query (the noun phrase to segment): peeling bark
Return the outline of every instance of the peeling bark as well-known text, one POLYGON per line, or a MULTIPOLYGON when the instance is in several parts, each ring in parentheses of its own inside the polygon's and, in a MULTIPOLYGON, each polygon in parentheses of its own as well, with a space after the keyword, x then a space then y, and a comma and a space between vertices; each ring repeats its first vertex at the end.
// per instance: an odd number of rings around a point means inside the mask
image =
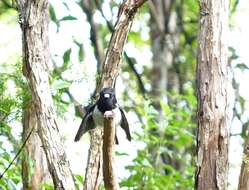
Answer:
MULTIPOLYGON (((103 66, 100 82, 97 86, 97 93, 104 87, 112 87, 114 84, 119 72, 124 45, 126 41, 128 33, 131 27, 133 19, 137 10, 146 0, 124 0, 119 9, 118 18, 114 28, 114 31, 110 40, 108 50, 106 54, 105 59, 103 66)), ((89 151, 88 160, 85 177, 84 186, 84 190, 99 189, 99 185, 101 180, 102 172, 101 173, 102 163, 102 149, 103 133, 103 129, 97 128, 91 132, 91 142, 89 151)))
POLYGON ((228 78, 227 69, 227 40, 228 18, 228 1, 224 0, 217 1, 213 0, 208 1, 204 0, 200 0, 199 36, 198 53, 197 76, 198 116, 197 157, 196 185, 196 189, 201 190, 223 190, 227 189, 228 154, 228 134, 229 120, 227 110, 227 82, 228 78))
POLYGON ((46 155, 49 171, 52 177, 55 189, 58 190, 75 190, 75 186, 72 174, 69 165, 68 159, 67 159, 59 133, 55 117, 51 93, 50 91, 48 71, 48 66, 50 55, 49 53, 48 30, 49 17, 48 12, 48 0, 25 0, 27 1, 18 0, 18 7, 20 15, 20 23, 23 34, 23 73, 28 80, 33 102, 34 103, 35 113, 38 124, 38 134, 41 140, 43 149, 46 155))

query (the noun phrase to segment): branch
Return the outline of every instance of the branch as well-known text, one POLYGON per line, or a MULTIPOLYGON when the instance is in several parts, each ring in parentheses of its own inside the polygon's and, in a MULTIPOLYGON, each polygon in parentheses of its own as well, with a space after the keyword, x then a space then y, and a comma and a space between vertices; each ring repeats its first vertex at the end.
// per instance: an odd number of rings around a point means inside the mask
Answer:
POLYGON ((143 95, 146 93, 146 88, 145 90, 144 84, 140 75, 137 71, 134 65, 134 61, 128 56, 126 52, 124 52, 124 55, 127 62, 131 69, 135 75, 136 76, 140 91, 141 91, 143 95))
MULTIPOLYGON (((124 0, 122 4, 119 9, 119 13, 117 21, 115 25, 114 31, 110 40, 108 49, 103 66, 102 73, 100 81, 97 86, 96 91, 97 93, 104 87, 109 87, 114 85, 115 80, 118 75, 120 69, 121 59, 125 42, 126 42, 128 33, 130 30, 134 16, 138 7, 134 6, 136 5, 134 0, 132 2, 131 0, 127 1, 124 0)), ((99 128, 92 131, 91 136, 91 141, 89 150, 87 167, 86 171, 85 176, 84 188, 99 187, 99 182, 100 172, 102 155, 102 144, 103 140, 102 135, 102 129, 99 128)))
POLYGON ((74 97, 71 93, 68 88, 65 90, 71 100, 72 101, 76 111, 79 113, 82 118, 83 118, 86 112, 86 111, 81 105, 74 97))
POLYGON ((115 130, 115 116, 113 112, 111 111, 106 111, 104 114, 104 128, 103 147, 103 173, 104 183, 105 189, 110 190, 116 190, 117 188, 117 184, 115 175, 114 171, 113 160, 114 144, 115 130))
POLYGON ((93 7, 92 0, 87 1, 85 0, 81 0, 80 5, 82 9, 85 13, 88 21, 91 27, 90 32, 90 39, 92 44, 94 48, 94 54, 97 61, 97 73, 100 74, 101 70, 101 64, 103 63, 104 59, 103 47, 101 45, 99 37, 98 39, 99 34, 98 36, 97 24, 94 22, 93 15, 93 7))
POLYGON ((114 32, 114 27, 112 23, 108 20, 103 12, 103 11, 100 4, 99 0, 95 0, 95 3, 97 8, 100 12, 102 16, 106 22, 107 25, 109 30, 111 31, 109 32, 114 32))
POLYGON ((28 134, 22 145, 12 160, 9 164, 8 166, 0 176, 0 179, 2 179, 4 175, 10 168, 13 164, 14 162, 18 157, 22 151, 30 137, 35 127, 34 125, 28 134))
MULTIPOLYGON (((127 51, 124 51, 124 55, 127 62, 129 66, 135 75, 135 76, 137 79, 138 85, 140 90, 142 94, 145 94, 146 92, 146 88, 145 90, 144 84, 139 74, 134 66, 136 63, 136 61, 128 56, 126 52, 127 51)), ((109 32, 114 32, 114 26, 112 24, 105 16, 102 9, 101 10, 101 6, 98 0, 95 0, 95 3, 97 8, 100 12, 102 16, 105 20, 109 30, 111 31, 109 32)), ((141 3, 140 1, 139 4, 141 3)))

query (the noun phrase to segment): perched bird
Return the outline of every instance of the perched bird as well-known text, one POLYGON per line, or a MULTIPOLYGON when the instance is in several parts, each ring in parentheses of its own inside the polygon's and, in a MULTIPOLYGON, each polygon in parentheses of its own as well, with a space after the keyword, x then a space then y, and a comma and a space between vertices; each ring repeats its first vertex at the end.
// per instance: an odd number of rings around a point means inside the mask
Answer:
MULTIPOLYGON (((116 99, 115 92, 113 88, 105 88, 99 93, 99 98, 95 104, 87 106, 86 113, 81 123, 77 133, 75 137, 75 141, 79 141, 83 134, 90 130, 94 129, 98 126, 103 126, 104 124, 104 113, 107 111, 113 111, 115 115, 115 121, 116 131, 118 126, 122 126, 120 127, 125 131, 127 139, 131 142, 131 137, 128 122, 126 118, 125 114, 123 110, 118 104, 116 99)), ((116 144, 118 144, 118 140, 116 134, 115 135, 115 140, 116 144)))

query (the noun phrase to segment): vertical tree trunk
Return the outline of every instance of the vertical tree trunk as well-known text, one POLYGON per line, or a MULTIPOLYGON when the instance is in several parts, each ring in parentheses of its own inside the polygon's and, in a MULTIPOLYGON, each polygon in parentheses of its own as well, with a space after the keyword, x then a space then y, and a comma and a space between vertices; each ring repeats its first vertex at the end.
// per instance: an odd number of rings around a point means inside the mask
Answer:
POLYGON ((244 154, 242 162, 240 174, 239 181, 238 190, 249 190, 249 161, 248 163, 249 157, 249 136, 247 133, 247 137, 244 147, 244 152, 243 152, 244 154))
POLYGON ((25 146, 24 152, 22 160, 22 169, 23 189, 26 190, 38 190, 41 188, 41 184, 43 183, 47 183, 51 182, 51 180, 47 166, 46 159, 45 155, 43 151, 41 142, 36 132, 37 128, 37 120, 35 112, 35 109, 31 101, 29 107, 24 110, 23 119, 23 140, 25 140, 30 132, 33 128, 34 126, 34 130, 30 137, 25 146))
MULTIPOLYGON (((153 65, 151 77, 152 81, 152 90, 151 94, 153 98, 153 104, 159 113, 162 111, 160 106, 160 102, 163 98, 168 97, 169 104, 176 104, 170 96, 167 96, 166 92, 173 92, 179 93, 180 84, 179 83, 179 74, 175 70, 175 58, 179 48, 179 36, 177 24, 178 22, 176 15, 175 6, 177 5, 177 1, 171 0, 156 0, 149 3, 151 17, 150 24, 151 31, 152 47, 151 47, 153 55, 153 65)), ((153 147, 149 150, 152 155, 153 159, 154 157, 153 163, 155 167, 159 166, 163 164, 168 164, 178 169, 181 167, 181 163, 175 159, 170 159, 167 153, 163 153, 159 155, 157 150, 153 147)), ((170 147, 165 148, 173 151, 171 152, 178 153, 172 146, 170 147)), ((162 114, 160 114, 158 118, 158 122, 162 122, 162 114)), ((159 132, 155 130, 151 132, 157 133, 159 132)), ((174 138, 169 136, 166 138, 174 138)))
POLYGON ((198 153, 197 157, 196 185, 196 189, 201 190, 225 190, 227 186, 228 156, 228 128, 229 122, 227 110, 227 82, 228 78, 227 73, 227 45, 228 13, 228 5, 229 1, 225 0, 215 1, 217 0, 200 0, 199 38, 198 50, 197 79, 198 111, 198 124, 197 149, 198 153))
MULTIPOLYGON (((115 80, 118 75, 120 67, 121 61, 124 45, 126 41, 128 33, 131 27, 133 19, 137 10, 146 0, 135 0, 127 1, 129 0, 124 0, 119 9, 118 17, 109 45, 108 49, 103 66, 103 70, 101 77, 100 82, 97 87, 97 93, 104 87, 110 87, 114 85, 115 80)), ((84 186, 84 190, 99 189, 100 180, 101 176, 102 160, 102 154, 103 130, 98 128, 91 132, 91 142, 89 151, 88 160, 85 177, 84 186)))
POLYGON ((23 72, 29 83, 29 87, 31 92, 38 124, 38 134, 41 140, 43 149, 46 155, 49 170, 53 180, 54 186, 56 190, 75 190, 75 186, 73 178, 65 152, 59 135, 53 107, 52 98, 50 91, 48 71, 49 56, 48 29, 49 18, 48 11, 48 0, 18 0, 18 5, 20 16, 20 22, 23 34, 23 72))
POLYGON ((166 95, 166 90, 173 90, 177 92, 179 91, 179 84, 178 75, 175 71, 173 66, 175 61, 175 54, 177 51, 179 42, 179 36, 177 30, 177 18, 175 12, 173 8, 176 4, 175 1, 169 0, 156 0, 150 2, 150 6, 151 22, 150 26, 151 30, 152 48, 153 58, 152 81, 152 93, 153 97, 156 101, 155 104, 156 108, 160 110, 159 105, 164 95, 166 95))

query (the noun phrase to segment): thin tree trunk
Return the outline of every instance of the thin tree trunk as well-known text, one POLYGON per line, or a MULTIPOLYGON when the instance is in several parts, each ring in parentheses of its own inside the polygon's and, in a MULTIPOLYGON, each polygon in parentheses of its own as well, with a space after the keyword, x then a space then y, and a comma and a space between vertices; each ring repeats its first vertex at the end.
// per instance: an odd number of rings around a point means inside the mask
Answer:
POLYGON ((31 92, 38 124, 38 134, 41 140, 43 149, 46 155, 49 170, 53 180, 54 186, 56 190, 75 190, 75 186, 72 174, 70 169, 68 160, 65 153, 59 133, 55 117, 51 93, 50 91, 48 71, 49 56, 48 29, 49 18, 48 11, 48 0, 25 0, 27 1, 18 0, 18 5, 20 16, 20 22, 23 35, 23 72, 29 83, 29 87, 31 92))
POLYGON ((228 78, 227 73, 227 41, 228 17, 228 5, 229 1, 225 0, 215 1, 217 0, 200 0, 199 38, 198 50, 197 79, 198 111, 198 124, 197 149, 198 153, 197 158, 196 185, 196 189, 201 190, 226 190, 227 188, 228 156, 228 132, 229 122, 227 108, 227 82, 228 78))
MULTIPOLYGON (((133 19, 137 10, 146 0, 134 0, 128 1, 124 0, 119 9, 118 17, 109 45, 108 49, 103 66, 103 71, 100 82, 97 87, 97 93, 104 87, 109 87, 113 86, 116 78, 119 72, 124 45, 126 41, 128 33, 131 27, 133 19)), ((87 190, 99 189, 100 181, 102 174, 101 170, 102 166, 102 154, 103 130, 98 128, 91 132, 91 142, 89 151, 88 160, 85 177, 84 185, 84 189, 87 190)))
POLYGON ((36 132, 37 128, 37 120, 35 112, 35 109, 31 101, 29 107, 24 110, 23 119, 23 140, 25 140, 30 132, 33 128, 34 126, 34 130, 30 137, 25 146, 24 153, 22 159, 22 169, 23 189, 26 190, 38 190, 41 188, 41 184, 43 183, 47 183, 51 182, 51 178, 48 169, 45 155, 43 151, 41 142, 36 132))

